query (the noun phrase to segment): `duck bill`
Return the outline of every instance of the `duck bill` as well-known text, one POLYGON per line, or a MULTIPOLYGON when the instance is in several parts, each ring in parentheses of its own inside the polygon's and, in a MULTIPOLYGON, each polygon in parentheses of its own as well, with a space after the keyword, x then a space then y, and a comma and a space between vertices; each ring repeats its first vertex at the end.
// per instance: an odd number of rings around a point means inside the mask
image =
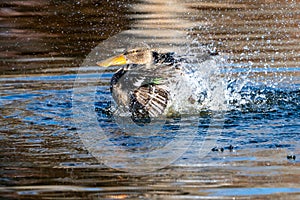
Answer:
POLYGON ((104 67, 115 66, 119 66, 127 64, 127 61, 124 55, 122 54, 111 58, 105 59, 107 60, 97 62, 96 64, 99 66, 104 67))

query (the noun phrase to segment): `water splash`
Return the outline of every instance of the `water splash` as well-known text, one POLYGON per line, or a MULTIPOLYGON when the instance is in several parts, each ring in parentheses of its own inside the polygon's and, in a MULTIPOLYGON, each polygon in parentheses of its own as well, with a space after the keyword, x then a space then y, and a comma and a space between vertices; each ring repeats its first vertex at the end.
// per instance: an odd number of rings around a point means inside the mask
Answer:
MULTIPOLYGON (((179 81, 177 85, 171 86, 170 90, 177 91, 171 94, 174 100, 169 108, 173 109, 184 115, 193 115, 205 110, 219 111, 242 110, 246 110, 250 111, 256 109, 268 111, 282 100, 286 103, 299 105, 299 99, 294 96, 300 92, 296 85, 289 84, 290 88, 285 92, 281 92, 281 82, 269 80, 262 75, 257 76, 257 70, 252 62, 242 63, 236 63, 229 59, 227 55, 220 52, 219 55, 212 56, 209 54, 217 54, 213 45, 204 45, 199 42, 197 38, 192 39, 190 36, 186 36, 184 47, 176 45, 169 45, 168 48, 159 48, 163 52, 169 52, 173 50, 178 58, 184 58, 185 62, 181 64, 184 77, 179 81), (254 74, 255 76, 264 78, 264 82, 253 79, 254 74)), ((282 80, 290 78, 279 74, 278 75, 276 70, 273 75, 282 80)), ((270 72, 270 68, 262 68, 259 72, 266 73, 270 72)), ((152 42, 149 47, 159 49, 152 42)))

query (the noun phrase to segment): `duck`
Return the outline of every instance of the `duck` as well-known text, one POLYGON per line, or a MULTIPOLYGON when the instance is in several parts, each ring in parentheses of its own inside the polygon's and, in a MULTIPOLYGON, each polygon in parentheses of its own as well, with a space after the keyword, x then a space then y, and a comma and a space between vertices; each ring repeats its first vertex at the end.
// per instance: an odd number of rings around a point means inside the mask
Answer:
MULTIPOLYGON (((150 122, 152 118, 156 118, 162 116, 167 116, 174 115, 174 109, 171 107, 174 101, 183 99, 192 104, 196 101, 190 91, 191 87, 188 82, 188 76, 183 67, 191 62, 185 57, 179 55, 172 51, 162 52, 156 49, 152 49, 148 46, 142 46, 126 50, 124 53, 109 58, 105 60, 96 62, 97 65, 103 67, 119 66, 120 67, 113 75, 110 82, 110 89, 113 98, 117 105, 130 113, 134 122, 141 122, 143 123, 150 122)), ((208 53, 207 56, 215 55, 215 53, 208 53)))

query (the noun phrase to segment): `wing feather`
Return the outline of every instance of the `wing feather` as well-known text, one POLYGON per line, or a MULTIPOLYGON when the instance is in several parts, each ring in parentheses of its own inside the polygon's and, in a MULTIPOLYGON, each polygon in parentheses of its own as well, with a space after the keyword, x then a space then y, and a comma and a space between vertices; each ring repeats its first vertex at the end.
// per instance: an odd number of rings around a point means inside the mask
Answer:
POLYGON ((157 117, 162 114, 163 114, 167 105, 169 98, 169 93, 163 86, 159 85, 144 85, 135 90, 131 96, 131 100, 130 109, 134 116, 141 116, 146 114, 147 115, 151 117, 157 117))

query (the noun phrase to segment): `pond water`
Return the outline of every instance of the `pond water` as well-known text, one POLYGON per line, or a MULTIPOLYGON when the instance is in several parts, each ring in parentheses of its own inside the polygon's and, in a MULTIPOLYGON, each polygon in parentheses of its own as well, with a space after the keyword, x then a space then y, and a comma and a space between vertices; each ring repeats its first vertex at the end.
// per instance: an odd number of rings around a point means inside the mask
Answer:
POLYGON ((12 0, 8 2, 1 2, 0 15, 1 24, 0 35, 1 44, 0 59, 0 105, 1 113, 0 142, 1 146, 0 159, 0 197, 7 199, 193 199, 199 198, 208 199, 300 199, 300 193, 300 117, 300 1, 284 1, 260 0, 244 2, 236 1, 153 0, 129 1, 125 0, 101 1, 12 0), (105 69, 96 67, 96 61, 115 55, 137 41, 183 53, 190 52, 197 53, 199 48, 219 52, 218 59, 211 63, 202 63, 197 69, 208 92, 204 95, 207 106, 196 114, 186 115, 176 119, 166 119, 150 126, 137 126, 117 116, 112 117, 102 111, 112 102, 109 90, 109 81, 116 67, 105 69), (138 135, 140 131, 151 135, 138 135))

